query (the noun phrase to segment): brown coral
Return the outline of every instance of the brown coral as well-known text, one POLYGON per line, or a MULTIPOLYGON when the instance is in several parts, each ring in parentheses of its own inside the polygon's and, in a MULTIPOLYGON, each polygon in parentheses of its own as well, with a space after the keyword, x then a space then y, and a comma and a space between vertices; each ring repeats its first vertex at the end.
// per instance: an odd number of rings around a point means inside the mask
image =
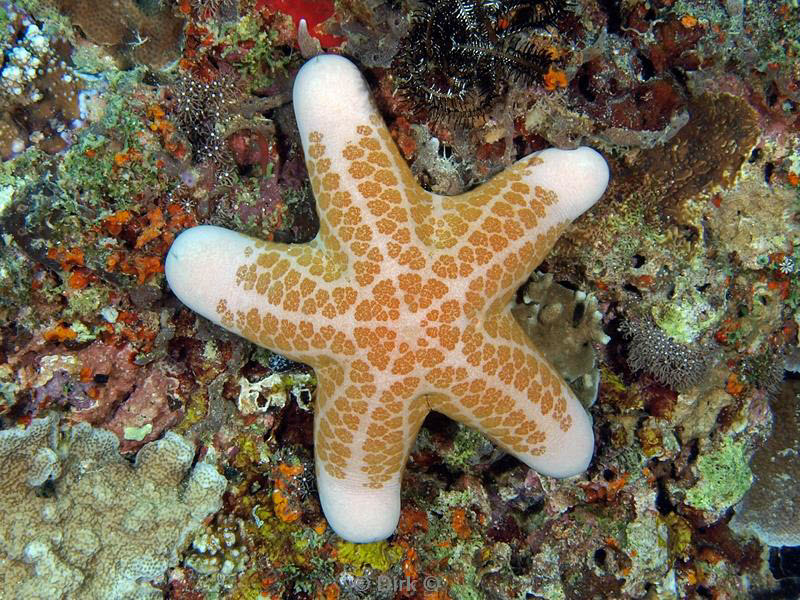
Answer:
POLYGON ((153 14, 146 14, 134 0, 89 1, 85 0, 58 0, 59 7, 83 32, 94 43, 128 54, 133 61, 156 68, 160 68, 178 58, 184 23, 183 19, 174 15, 171 7, 166 6, 153 14))
POLYGON ((773 412, 773 432, 766 444, 754 453, 750 466, 757 480, 745 495, 730 525, 737 533, 753 533, 767 546, 795 546, 800 544, 800 500, 797 493, 797 486, 800 479, 800 402, 798 395, 800 385, 795 381, 784 386, 780 396, 770 401, 773 412))
POLYGON ((194 447, 176 434, 169 433, 162 439, 142 447, 133 467, 119 455, 117 438, 109 432, 95 429, 84 423, 73 427, 64 439, 60 439, 57 414, 47 418, 34 420, 27 430, 12 429, 0 432, 0 554, 0 586, 4 598, 84 600, 148 598, 162 598, 161 592, 146 582, 163 577, 166 568, 178 562, 177 552, 207 515, 218 510, 226 482, 210 462, 199 462, 183 482, 194 456, 194 447))
MULTIPOLYGON (((702 251, 703 233, 708 224, 704 219, 704 210, 714 206, 709 201, 714 191, 731 187, 760 136, 758 115, 744 99, 728 94, 706 93, 691 101, 688 106, 689 120, 670 140, 662 145, 630 153, 624 160, 611 160, 612 179, 606 195, 607 201, 598 203, 573 229, 573 234, 561 238, 554 248, 551 270, 561 277, 576 263, 587 265, 592 274, 620 295, 624 286, 655 292, 664 291, 675 282, 673 278, 663 276, 662 266, 669 265, 671 271, 701 273, 698 269, 688 269, 694 251, 702 251), (646 260, 644 271, 638 269, 646 260)), ((714 297, 724 293, 717 281, 705 295, 714 297)), ((569 273, 575 278, 583 273, 569 273)), ((697 285, 710 282, 698 281, 697 285)))
POLYGON ((613 183, 608 195, 621 197, 636 193, 645 203, 655 202, 677 206, 680 202, 718 187, 728 187, 733 183, 744 161, 749 155, 759 136, 758 115, 744 99, 727 94, 703 94, 688 105, 690 120, 666 146, 643 151, 632 166, 623 168, 616 174, 617 186, 613 183))
POLYGON ((84 88, 84 82, 76 74, 70 65, 70 45, 62 38, 48 39, 38 26, 18 18, 11 27, 17 41, 3 64, 0 73, 0 159, 7 159, 33 144, 51 154, 65 149, 69 138, 69 130, 81 125, 80 95, 84 88))
POLYGON ((523 302, 511 310, 514 317, 560 374, 565 378, 585 407, 591 406, 597 397, 600 375, 595 363, 595 355, 591 342, 606 344, 609 339, 602 330, 601 314, 597 309, 597 299, 592 295, 587 296, 584 292, 571 290, 555 282, 552 274, 534 273, 523 291, 523 302))

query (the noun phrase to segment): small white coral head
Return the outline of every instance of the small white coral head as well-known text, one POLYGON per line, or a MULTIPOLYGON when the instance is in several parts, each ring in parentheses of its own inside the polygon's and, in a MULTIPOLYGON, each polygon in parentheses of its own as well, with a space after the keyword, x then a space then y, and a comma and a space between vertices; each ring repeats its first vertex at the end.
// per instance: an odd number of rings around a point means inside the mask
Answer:
POLYGON ((298 45, 302 56, 307 59, 322 53, 322 50, 320 42, 310 34, 307 23, 305 19, 301 19, 298 26, 297 39, 298 45))

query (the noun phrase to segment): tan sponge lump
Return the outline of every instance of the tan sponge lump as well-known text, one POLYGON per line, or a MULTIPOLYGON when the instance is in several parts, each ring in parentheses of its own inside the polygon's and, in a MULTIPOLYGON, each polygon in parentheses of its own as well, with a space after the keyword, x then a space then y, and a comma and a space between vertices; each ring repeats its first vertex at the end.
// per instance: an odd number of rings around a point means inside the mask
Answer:
POLYGON ((190 533, 202 525, 203 519, 219 509, 227 481, 214 467, 212 452, 190 470, 195 453, 193 445, 172 432, 140 449, 133 466, 118 453, 118 439, 110 432, 81 423, 60 433, 58 414, 34 420, 27 429, 0 430, 0 596, 5 600, 66 599, 97 600, 161 598, 163 594, 148 582, 162 578, 166 569, 176 563, 190 533))

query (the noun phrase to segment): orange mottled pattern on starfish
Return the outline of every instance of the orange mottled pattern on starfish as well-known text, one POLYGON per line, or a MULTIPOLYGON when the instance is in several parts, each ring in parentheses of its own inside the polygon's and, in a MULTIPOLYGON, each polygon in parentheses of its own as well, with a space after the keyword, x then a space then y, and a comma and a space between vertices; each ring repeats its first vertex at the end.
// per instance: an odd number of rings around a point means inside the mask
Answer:
POLYGON ((236 286, 265 298, 261 308, 232 312, 224 299, 216 307, 222 324, 256 343, 312 365, 318 376, 316 432, 317 456, 329 475, 341 479, 355 471, 362 473, 361 485, 378 489, 400 473, 426 413, 432 408, 486 432, 503 448, 536 456, 545 453, 546 434, 536 424, 550 418, 565 432, 571 427, 563 385, 504 308, 517 286, 541 260, 566 225, 565 221, 543 226, 547 208, 558 200, 553 192, 522 182, 541 161, 537 156, 520 162, 478 189, 458 197, 440 197, 419 188, 382 123, 378 121, 356 127, 357 136, 340 150, 348 168, 334 172, 323 134, 314 130, 308 137, 307 165, 320 216, 320 237, 310 244, 283 247, 260 241, 245 249, 245 262, 236 270, 236 286))
POLYGON ((321 506, 333 530, 347 540, 364 543, 387 538, 395 528, 400 514, 401 474, 424 417, 434 409, 481 431, 528 466, 551 477, 567 477, 585 470, 593 454, 592 422, 572 392, 526 336, 510 312, 515 292, 542 260, 568 223, 597 202, 608 184, 608 166, 597 152, 584 147, 573 150, 547 149, 521 159, 478 188, 451 198, 428 192, 417 183, 371 99, 366 81, 351 62, 339 56, 323 55, 308 61, 295 78, 293 102, 320 224, 316 238, 300 245, 261 241, 209 224, 180 233, 171 247, 164 268, 169 285, 187 307, 251 341, 314 368, 318 378, 314 410, 315 465, 321 506))

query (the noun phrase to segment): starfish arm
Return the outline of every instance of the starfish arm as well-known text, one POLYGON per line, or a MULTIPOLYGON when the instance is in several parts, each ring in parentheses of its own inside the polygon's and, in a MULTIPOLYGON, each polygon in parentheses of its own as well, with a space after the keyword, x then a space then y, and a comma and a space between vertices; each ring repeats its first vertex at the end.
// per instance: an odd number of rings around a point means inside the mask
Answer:
POLYGON ((605 191, 609 175, 608 168, 602 156, 590 148, 583 147, 569 151, 550 149, 527 156, 476 189, 456 197, 437 196, 431 214, 415 231, 424 243, 441 250, 432 265, 432 270, 443 279, 466 281, 468 302, 475 310, 484 306, 504 307, 515 290, 542 261, 567 225, 595 203, 605 191))
POLYGON ((459 401, 441 397, 430 407, 484 433, 504 449, 538 472, 555 477, 566 477, 582 472, 587 468, 593 453, 594 441, 591 422, 587 414, 567 385, 534 347, 510 315, 498 314, 466 332, 464 349, 469 375, 451 387, 446 395, 459 401))
POLYGON ((343 293, 337 295, 334 285, 344 267, 327 253, 311 244, 283 244, 261 241, 227 229, 211 226, 198 226, 182 232, 174 242, 166 259, 165 272, 170 288, 184 304, 213 322, 255 343, 302 361, 329 347, 335 335, 332 323, 350 308, 345 286, 340 287, 343 293))
POLYGON ((338 535, 350 541, 362 543, 384 539, 394 531, 399 517, 401 476, 411 447, 429 407, 423 398, 413 398, 420 381, 415 377, 397 378, 390 383, 379 375, 373 377, 364 361, 356 360, 344 367, 332 362, 316 367, 319 384, 316 396, 314 433, 317 482, 322 508, 330 525, 338 535))
POLYGON ((298 73, 294 86, 293 101, 309 174, 320 220, 320 238, 327 249, 344 252, 353 258, 353 273, 360 286, 368 285, 386 254, 404 264, 421 258, 415 253, 402 254, 415 242, 413 223, 422 220, 434 197, 418 185, 374 105, 366 82, 354 65, 342 57, 324 54, 309 60, 298 73))

